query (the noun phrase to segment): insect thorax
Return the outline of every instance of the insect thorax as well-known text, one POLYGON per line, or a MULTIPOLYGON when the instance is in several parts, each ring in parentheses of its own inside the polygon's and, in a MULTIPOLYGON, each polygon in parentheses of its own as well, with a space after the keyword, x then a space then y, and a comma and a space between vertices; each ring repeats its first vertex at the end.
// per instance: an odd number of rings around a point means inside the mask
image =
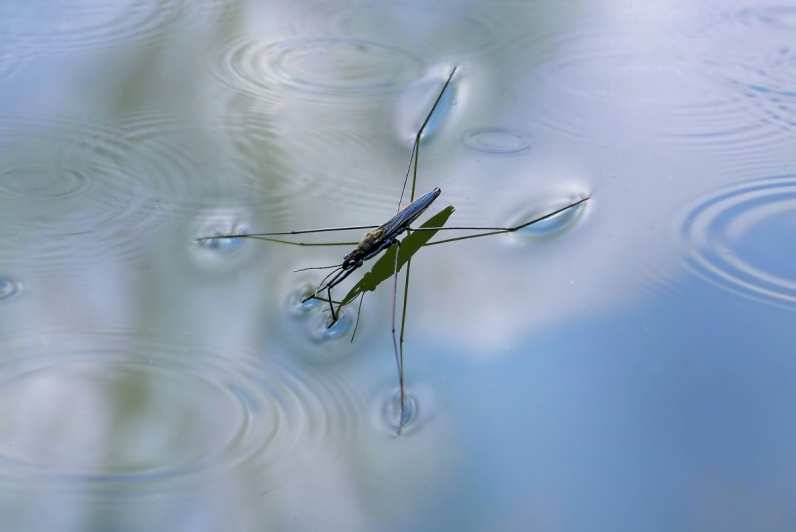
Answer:
POLYGON ((362 251, 368 251, 374 247, 384 235, 384 230, 381 226, 380 228, 373 229, 365 233, 358 245, 357 248, 362 251))
POLYGON ((353 250, 344 257, 343 266, 345 268, 357 263, 360 263, 373 249, 377 247, 384 233, 384 229, 380 227, 366 232, 354 250, 353 250))

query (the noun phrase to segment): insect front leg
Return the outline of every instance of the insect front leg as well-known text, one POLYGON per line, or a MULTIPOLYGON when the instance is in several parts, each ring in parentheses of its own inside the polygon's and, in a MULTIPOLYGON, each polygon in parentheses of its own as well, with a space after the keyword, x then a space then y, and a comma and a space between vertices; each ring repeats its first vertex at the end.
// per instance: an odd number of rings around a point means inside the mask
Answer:
POLYGON ((360 260, 353 265, 341 275, 338 275, 330 281, 328 283, 326 287, 329 302, 332 315, 332 321, 327 325, 327 329, 333 326, 337 321, 342 304, 338 305, 337 311, 335 311, 332 300, 331 289, 335 286, 343 281, 352 273, 357 269, 362 266, 363 262, 360 260))

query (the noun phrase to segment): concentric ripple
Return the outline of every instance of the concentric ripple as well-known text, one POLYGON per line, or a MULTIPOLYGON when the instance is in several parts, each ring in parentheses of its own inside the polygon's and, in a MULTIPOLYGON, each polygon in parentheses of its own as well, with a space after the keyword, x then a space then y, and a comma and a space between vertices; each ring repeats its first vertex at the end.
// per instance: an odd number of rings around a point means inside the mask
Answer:
POLYGON ((271 100, 284 100, 296 95, 317 100, 356 98, 391 93, 401 88, 422 71, 422 61, 405 50, 369 41, 350 38, 321 38, 317 39, 300 39, 269 43, 259 41, 255 39, 239 39, 228 44, 222 52, 216 74, 220 80, 235 90, 260 98, 271 100))
MULTIPOLYGON (((240 177, 240 183, 238 187, 253 204, 267 212, 270 220, 274 223, 278 223, 282 217, 289 214, 297 198, 306 198, 309 194, 322 193, 324 181, 312 164, 307 164, 294 156, 291 135, 281 135, 273 118, 262 113, 249 112, 242 116, 236 115, 218 125, 229 146, 228 162, 240 177)), ((307 140, 303 138, 299 141, 303 143, 307 140)))
POLYGON ((713 62, 709 64, 714 75, 738 90, 748 100, 748 104, 766 121, 791 131, 796 131, 796 42, 792 46, 783 44, 770 49, 766 53, 743 60, 735 60, 727 63, 713 62))
POLYGON ((609 103, 639 106, 664 104, 679 101, 680 95, 656 90, 661 86, 656 83, 673 86, 682 81, 679 69, 683 65, 675 61, 670 51, 647 47, 631 46, 636 42, 633 35, 619 35, 596 33, 576 33, 561 38, 558 43, 558 53, 550 60, 538 66, 538 76, 568 93, 582 97, 609 103))
POLYGON ((179 10, 179 0, 122 0, 111 2, 98 2, 91 0, 70 0, 55 2, 44 0, 31 0, 24 2, 0 2, 0 33, 7 39, 26 41, 38 52, 59 52, 96 47, 121 42, 153 40, 161 35, 166 25, 174 21, 179 10))
POLYGON ((64 483, 77 487, 108 485, 158 489, 194 476, 235 468, 254 470, 266 489, 287 479, 296 457, 346 439, 358 421, 360 407, 345 385, 325 377, 323 382, 284 367, 264 363, 248 354, 208 351, 190 346, 155 343, 122 334, 56 335, 3 342, 3 352, 11 354, 0 363, 0 411, 4 420, 0 427, 0 480, 12 483, 64 483))
POLYGON ((793 260, 794 250, 792 236, 796 227, 796 175, 782 175, 741 183, 719 191, 696 204, 686 217, 681 226, 681 236, 686 252, 685 263, 692 271, 713 284, 749 298, 791 309, 796 309, 796 264, 793 260), (777 241, 781 245, 771 245, 777 241))
POLYGON ((562 39, 556 57, 540 66, 537 71, 538 86, 547 88, 551 104, 540 109, 540 121, 571 136, 590 138, 598 142, 611 142, 615 137, 615 130, 632 130, 691 147, 730 147, 747 151, 783 137, 782 131, 758 119, 750 112, 747 97, 716 83, 707 72, 705 56, 691 50, 669 49, 647 45, 639 46, 634 36, 591 34, 576 35, 562 39))
POLYGON ((64 199, 81 194, 88 187, 89 179, 84 173, 72 170, 63 171, 56 166, 49 167, 32 163, 30 166, 4 170, 0 177, 0 195, 10 199, 17 198, 25 200, 35 197, 48 200, 64 199))
POLYGON ((407 45, 407 35, 419 35, 417 43, 434 50, 437 57, 456 54, 484 52, 496 46, 508 37, 508 31, 496 31, 487 11, 471 15, 468 10, 453 12, 449 9, 436 7, 429 3, 411 4, 402 3, 391 6, 366 6, 360 5, 340 11, 331 16, 333 30, 346 35, 370 38, 395 45, 407 45), (467 36, 463 40, 460 36, 467 36))
POLYGON ((786 32, 796 30, 796 6, 792 5, 771 5, 767 6, 758 6, 746 7, 736 11, 723 12, 721 17, 727 21, 755 29, 780 30, 786 32))
POLYGON ((195 172, 176 150, 156 140, 145 140, 130 133, 138 127, 133 123, 130 130, 90 126, 77 122, 21 119, 17 117, 1 117, 0 122, 0 262, 23 263, 26 269, 40 270, 80 264, 100 257, 129 258, 141 252, 142 244, 165 214, 176 210, 176 205, 184 199, 187 186, 195 172))
POLYGON ((308 205, 317 205, 325 209, 330 205, 346 205, 346 211, 358 213, 350 222, 346 222, 335 212, 319 225, 335 225, 376 223, 393 208, 400 192, 400 174, 393 180, 374 180, 369 187, 361 187, 363 177, 372 177, 372 171, 360 170, 369 168, 368 164, 383 164, 383 157, 374 151, 374 143, 363 134, 346 126, 310 127, 277 120, 265 113, 248 112, 244 115, 233 115, 218 124, 217 128, 224 135, 227 146, 224 156, 231 172, 239 176, 239 183, 235 188, 235 194, 266 215, 268 226, 259 225, 251 229, 265 231, 307 229, 306 215, 300 211, 308 205))
POLYGON ((197 19, 202 20, 221 21, 238 15, 243 6, 243 2, 239 0, 193 0, 186 2, 183 0, 180 5, 182 9, 179 15, 181 24, 186 20, 197 19))
POLYGON ((130 150, 128 157, 141 172, 149 176, 150 195, 157 195, 157 202, 165 212, 191 215, 198 209, 211 205, 216 205, 220 192, 229 179, 227 175, 208 175, 206 170, 213 158, 204 154, 205 147, 196 136, 193 129, 182 124, 172 117, 158 113, 138 113, 125 116, 120 126, 125 148, 130 150))
POLYGON ((730 9, 718 11, 703 24, 698 35, 703 51, 695 50, 697 61, 706 77, 719 88, 734 95, 745 108, 751 119, 776 132, 780 140, 789 141, 796 127, 796 43, 793 39, 793 31, 796 26, 796 7, 780 5, 751 6, 740 9, 730 9))
POLYGON ((464 133, 462 137, 462 141, 464 145, 474 150, 494 154, 509 154, 522 152, 526 150, 530 147, 530 142, 526 133, 503 128, 497 128, 491 127, 470 130, 464 133))

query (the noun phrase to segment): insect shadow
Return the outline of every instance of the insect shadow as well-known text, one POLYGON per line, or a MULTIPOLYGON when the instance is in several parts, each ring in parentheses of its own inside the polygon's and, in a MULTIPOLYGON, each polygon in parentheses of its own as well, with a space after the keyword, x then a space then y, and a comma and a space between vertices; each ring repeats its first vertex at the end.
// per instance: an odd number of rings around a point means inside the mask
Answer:
POLYGON ((449 87, 459 67, 453 67, 415 136, 395 216, 380 225, 366 225, 274 232, 215 235, 202 237, 197 240, 250 238, 278 244, 301 246, 354 246, 341 263, 330 266, 304 268, 296 271, 317 270, 331 270, 303 300, 317 299, 329 305, 331 315, 330 328, 339 318, 340 310, 359 298, 356 323, 350 341, 355 339, 365 293, 371 292, 388 279, 393 278, 392 324, 391 330, 399 383, 400 399, 399 418, 397 431, 399 435, 407 421, 405 372, 404 367, 404 348, 411 262, 413 256, 424 247, 514 232, 550 218, 582 204, 591 198, 587 195, 562 207, 514 226, 507 227, 445 226, 455 207, 448 205, 417 227, 411 226, 442 193, 439 187, 415 199, 421 138, 431 118, 449 87), (359 242, 306 242, 289 239, 298 235, 345 231, 368 230, 359 242), (383 254, 341 300, 334 300, 332 290, 371 259, 383 254), (405 270, 399 335, 396 318, 399 271, 405 270), (440 231, 479 231, 475 233, 436 240, 432 240, 440 231), (410 203, 402 208, 410 174, 412 178, 409 197, 410 203))

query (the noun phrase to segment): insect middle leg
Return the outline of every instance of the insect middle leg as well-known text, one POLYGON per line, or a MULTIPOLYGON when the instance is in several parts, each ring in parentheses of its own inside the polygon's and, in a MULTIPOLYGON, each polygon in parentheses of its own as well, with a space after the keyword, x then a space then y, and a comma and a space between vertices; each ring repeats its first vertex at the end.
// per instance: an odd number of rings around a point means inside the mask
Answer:
POLYGON ((332 303, 331 286, 327 286, 327 293, 332 317, 332 321, 330 325, 335 323, 337 320, 333 302, 332 303))
POLYGON ((550 218, 570 209, 574 208, 589 200, 592 197, 588 195, 567 205, 554 210, 528 221, 515 226, 507 227, 476 227, 472 226, 464 227, 429 227, 411 228, 410 231, 442 231, 481 230, 486 232, 443 239, 424 244, 424 246, 429 246, 458 241, 514 232, 550 218))

